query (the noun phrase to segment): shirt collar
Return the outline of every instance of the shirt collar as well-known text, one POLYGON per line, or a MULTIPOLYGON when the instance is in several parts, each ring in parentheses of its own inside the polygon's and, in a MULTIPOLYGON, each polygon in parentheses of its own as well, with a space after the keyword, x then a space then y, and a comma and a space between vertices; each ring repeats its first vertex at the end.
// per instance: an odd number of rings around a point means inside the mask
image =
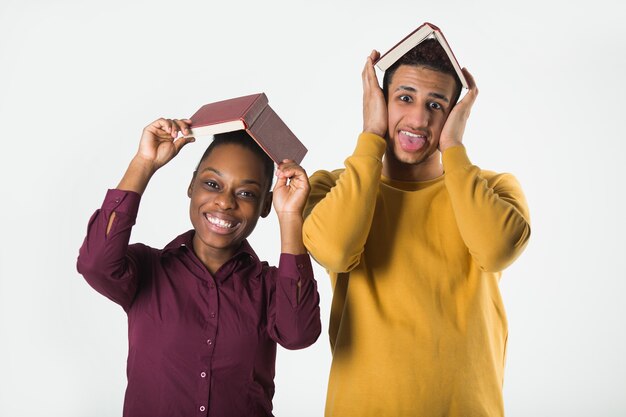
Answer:
MULTIPOLYGON (((244 240, 239 248, 230 260, 229 260, 217 271, 217 275, 222 276, 224 279, 231 274, 243 268, 253 265, 256 267, 257 273, 262 267, 262 263, 255 252, 250 245, 247 240, 244 240), (227 272, 225 277, 222 272, 227 272)), ((189 249, 194 258, 198 258, 193 251, 193 239, 195 232, 193 229, 181 234, 164 247, 163 252, 172 252, 184 247, 189 249)), ((197 261, 201 263, 199 259, 197 261)))

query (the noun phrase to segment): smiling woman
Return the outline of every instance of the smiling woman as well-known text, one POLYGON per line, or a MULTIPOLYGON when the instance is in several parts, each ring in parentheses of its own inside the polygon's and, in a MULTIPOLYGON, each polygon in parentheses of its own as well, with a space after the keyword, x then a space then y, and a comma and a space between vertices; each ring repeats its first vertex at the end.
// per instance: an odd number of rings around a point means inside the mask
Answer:
POLYGON ((250 149, 254 144, 243 130, 220 135, 205 153, 194 175, 188 190, 190 200, 190 218, 196 232, 194 236, 194 251, 213 274, 226 260, 230 259, 243 240, 253 231, 259 218, 267 216, 271 208, 272 196, 269 191, 274 163, 260 149, 256 152, 250 149))
POLYGON ((93 215, 78 260, 78 269, 92 287, 123 307, 129 318, 128 384, 124 406, 124 416, 148 415, 153 416, 271 416, 277 343, 289 349, 305 348, 315 342, 321 330, 318 292, 309 257, 302 243, 302 212, 309 190, 306 172, 298 165, 288 160, 279 165, 275 188, 270 192, 273 163, 245 132, 232 132, 219 137, 205 152, 189 184, 190 216, 194 229, 177 237, 163 249, 154 249, 142 244, 129 244, 130 233, 136 218, 141 196, 153 174, 178 154, 182 147, 195 140, 178 134, 189 134, 188 120, 159 119, 144 129, 139 149, 117 188, 108 192, 101 209, 93 215), (278 269, 260 261, 246 239, 253 231, 259 218, 269 214, 273 200, 280 224, 282 252, 278 269))

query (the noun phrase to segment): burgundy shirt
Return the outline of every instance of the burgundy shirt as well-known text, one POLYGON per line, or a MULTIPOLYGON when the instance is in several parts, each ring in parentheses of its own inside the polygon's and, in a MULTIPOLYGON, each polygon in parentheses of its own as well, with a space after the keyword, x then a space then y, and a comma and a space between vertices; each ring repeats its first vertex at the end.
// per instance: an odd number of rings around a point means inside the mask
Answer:
POLYGON ((238 252, 212 276, 195 254, 192 247, 193 230, 178 237, 162 249, 154 249, 144 245, 128 243, 140 202, 140 194, 118 190, 109 190, 101 208, 90 218, 87 235, 79 253, 77 269, 94 289, 122 306, 128 316, 129 349, 127 367, 128 384, 124 404, 124 417, 271 416, 275 368, 276 342, 289 349, 305 348, 315 342, 321 329, 318 293, 308 255, 281 254, 278 269, 260 261, 246 240, 238 252), (106 231, 110 216, 114 211, 117 215, 107 236, 106 231))

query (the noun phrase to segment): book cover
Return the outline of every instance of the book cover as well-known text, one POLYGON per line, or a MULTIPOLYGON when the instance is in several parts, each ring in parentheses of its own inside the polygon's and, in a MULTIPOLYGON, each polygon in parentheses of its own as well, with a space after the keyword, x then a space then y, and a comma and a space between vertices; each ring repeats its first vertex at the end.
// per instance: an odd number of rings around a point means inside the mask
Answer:
POLYGON ((192 135, 197 136, 203 136, 248 128, 268 104, 268 97, 263 93, 249 95, 216 102, 204 105, 191 117, 191 122, 192 135))
POLYGON ((410 33, 380 57, 374 64, 382 71, 385 71, 410 50, 426 39, 431 38, 436 39, 445 51, 461 82, 463 88, 468 89, 469 85, 453 52, 450 46, 442 32, 436 25, 426 22, 410 33))
POLYGON ((263 93, 259 93, 206 104, 201 107, 191 118, 191 136, 206 136, 238 130, 245 130, 259 145, 271 159, 278 163, 285 159, 290 159, 300 163, 307 152, 307 148, 303 144, 269 105, 267 96, 263 93))

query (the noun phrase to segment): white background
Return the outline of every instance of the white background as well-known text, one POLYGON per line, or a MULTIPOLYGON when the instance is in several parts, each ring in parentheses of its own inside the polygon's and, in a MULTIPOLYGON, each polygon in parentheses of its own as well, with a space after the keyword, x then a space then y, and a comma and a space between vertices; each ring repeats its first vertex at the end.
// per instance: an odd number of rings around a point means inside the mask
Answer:
MULTIPOLYGON (((142 128, 158 116, 186 117, 207 102, 264 91, 271 104, 310 150, 302 165, 308 170, 338 168, 351 152, 361 128, 361 69, 372 48, 384 51, 418 25, 429 20, 442 28, 460 60, 475 75, 480 91, 464 140, 472 161, 482 168, 515 173, 525 190, 532 214, 532 237, 526 252, 505 272, 501 285, 509 320, 509 344, 504 390, 507 416, 626 416, 625 254, 624 182, 624 105, 626 68, 624 12, 618 1, 480 1, 202 1, 68 1, 0 0, 0 179, 0 417, 41 415, 71 417, 120 416, 125 383, 126 317, 121 308, 93 291, 75 271, 75 262, 89 216, 99 206, 107 188, 115 186, 136 149, 142 128)), ((331 294, 329 280, 321 267, 315 266, 322 303, 323 334, 315 345, 303 351, 278 350, 275 405, 276 416, 322 416, 330 358, 327 333, 331 294)), ((133 239, 160 247, 190 227, 185 190, 193 168, 205 145, 198 140, 155 176, 143 199, 133 239)), ((260 223, 250 241, 261 257, 275 264, 279 249, 276 218, 272 215, 260 223)))

